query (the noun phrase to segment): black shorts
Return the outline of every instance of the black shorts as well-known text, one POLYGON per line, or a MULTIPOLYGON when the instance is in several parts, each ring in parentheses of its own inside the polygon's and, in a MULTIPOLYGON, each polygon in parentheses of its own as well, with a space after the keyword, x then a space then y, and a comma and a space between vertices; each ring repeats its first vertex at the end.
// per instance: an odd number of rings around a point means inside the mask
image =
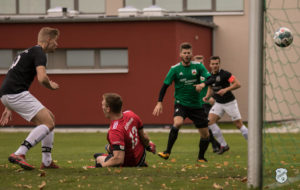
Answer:
POLYGON ((212 107, 212 105, 208 104, 203 104, 203 107, 206 114, 208 115, 210 110, 212 107))
POLYGON ((187 117, 192 120, 196 128, 204 128, 208 127, 208 117, 206 113, 205 112, 204 108, 193 108, 185 106, 179 104, 175 104, 174 107, 174 117, 176 116, 180 116, 184 118, 184 119, 187 117))

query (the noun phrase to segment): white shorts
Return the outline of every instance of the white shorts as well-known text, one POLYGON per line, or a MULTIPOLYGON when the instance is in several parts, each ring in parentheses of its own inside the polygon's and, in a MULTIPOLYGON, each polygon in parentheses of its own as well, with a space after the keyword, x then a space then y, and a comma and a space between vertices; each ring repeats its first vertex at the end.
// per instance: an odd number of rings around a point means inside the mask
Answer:
POLYGON ((237 100, 233 100, 233 101, 223 104, 215 102, 215 103, 211 109, 209 113, 212 113, 217 115, 221 118, 224 114, 225 112, 230 116, 232 121, 235 121, 241 119, 241 114, 240 114, 237 102, 237 100))
POLYGON ((17 94, 11 94, 3 95, 1 98, 2 103, 7 107, 17 113, 26 120, 29 121, 42 109, 45 107, 28 91, 25 91, 17 94))

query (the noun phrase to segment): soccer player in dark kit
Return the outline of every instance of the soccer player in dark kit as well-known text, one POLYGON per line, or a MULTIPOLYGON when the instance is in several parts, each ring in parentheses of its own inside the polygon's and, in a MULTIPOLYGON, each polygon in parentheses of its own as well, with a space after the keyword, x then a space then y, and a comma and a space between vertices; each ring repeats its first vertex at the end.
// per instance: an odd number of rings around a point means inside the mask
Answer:
POLYGON ((1 86, 0 93, 1 100, 5 108, 0 120, 0 124, 3 126, 7 124, 11 118, 13 110, 26 120, 33 123, 36 126, 30 133, 17 150, 17 151, 11 154, 8 159, 12 163, 20 165, 23 169, 34 169, 34 166, 28 164, 25 158, 27 151, 41 141, 42 145, 42 161, 41 168, 59 168, 52 160, 51 151, 53 147, 55 121, 54 116, 46 107, 44 107, 28 90, 36 75, 40 84, 49 89, 54 90, 58 89, 59 85, 48 78, 46 71, 46 66, 47 60, 46 53, 53 52, 57 47, 57 41, 59 34, 58 29, 45 27, 39 31, 37 45, 25 50, 18 55, 9 70, 1 86))
POLYGON ((102 109, 105 116, 107 118, 111 121, 107 137, 109 144, 105 147, 109 154, 99 153, 94 154, 96 161, 96 167, 111 167, 115 166, 130 167, 144 167, 148 165, 145 161, 146 157, 146 150, 155 154, 156 150, 155 147, 155 143, 151 142, 148 136, 144 131, 142 122, 138 115, 133 112, 129 110, 122 112, 122 108, 123 102, 121 96, 115 93, 107 93, 103 95, 102 105, 102 109))
POLYGON ((236 77, 229 72, 220 68, 220 56, 212 56, 210 59, 210 64, 212 77, 210 78, 214 81, 211 85, 211 89, 204 99, 206 102, 211 95, 212 95, 215 100, 215 102, 209 113, 209 127, 212 131, 214 136, 218 141, 222 145, 218 153, 218 154, 222 154, 230 149, 226 142, 217 123, 218 120, 223 116, 225 112, 230 116, 233 122, 240 131, 246 140, 248 139, 248 131, 247 127, 243 124, 236 99, 232 92, 232 91, 241 87, 240 83, 236 77))
POLYGON ((165 79, 159 95, 158 101, 153 111, 153 115, 156 116, 161 115, 163 107, 162 104, 163 98, 165 94, 168 87, 174 82, 175 86, 175 99, 174 112, 173 125, 170 131, 168 140, 167 149, 163 152, 159 152, 158 155, 164 159, 168 159, 171 153, 172 148, 177 138, 179 130, 183 124, 186 117, 190 118, 198 129, 201 137, 199 145, 198 162, 205 162, 207 161, 204 155, 206 151, 209 144, 209 139, 208 122, 207 115, 204 110, 202 106, 201 94, 199 93, 205 85, 209 85, 209 80, 210 74, 203 65, 197 62, 192 62, 192 46, 188 43, 182 43, 180 46, 180 52, 181 62, 171 67, 165 79), (204 77, 206 81, 200 85, 200 77, 204 77))

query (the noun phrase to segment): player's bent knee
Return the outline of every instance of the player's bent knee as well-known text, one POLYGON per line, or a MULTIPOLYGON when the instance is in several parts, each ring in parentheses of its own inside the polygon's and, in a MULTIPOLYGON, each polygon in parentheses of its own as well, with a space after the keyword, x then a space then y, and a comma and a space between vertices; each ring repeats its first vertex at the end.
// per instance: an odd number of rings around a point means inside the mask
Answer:
POLYGON ((239 130, 243 125, 242 120, 237 120, 235 121, 234 122, 234 123, 239 130))
POLYGON ((107 156, 98 156, 97 159, 97 163, 101 163, 105 162, 105 160, 107 156))
POLYGON ((52 131, 55 127, 55 122, 51 116, 49 114, 49 117, 43 121, 43 124, 47 126, 49 129, 50 130, 52 131))
POLYGON ((199 130, 201 138, 209 138, 209 132, 208 128, 199 128, 199 130))
POLYGON ((55 123, 55 117, 53 113, 49 110, 48 111, 49 113, 54 123, 55 123))
POLYGON ((177 121, 179 120, 176 121, 175 119, 173 126, 179 129, 181 129, 179 128, 183 125, 183 121, 177 121))
POLYGON ((215 123, 219 120, 219 116, 215 114, 210 113, 208 118, 209 122, 208 124, 211 125, 215 123))
POLYGON ((183 124, 184 123, 174 123, 173 126, 178 129, 180 129, 183 124))

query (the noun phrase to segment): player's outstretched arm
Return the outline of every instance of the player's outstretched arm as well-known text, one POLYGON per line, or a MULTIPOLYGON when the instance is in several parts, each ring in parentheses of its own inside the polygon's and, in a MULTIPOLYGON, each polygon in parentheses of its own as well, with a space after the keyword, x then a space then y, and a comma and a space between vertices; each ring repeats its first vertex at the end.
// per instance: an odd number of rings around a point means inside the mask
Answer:
POLYGON ((47 88, 53 90, 55 90, 59 88, 59 85, 55 82, 50 80, 48 76, 47 75, 46 70, 44 66, 37 66, 36 68, 37 74, 37 78, 40 84, 41 84, 47 88))
POLYGON ((142 128, 138 130, 139 136, 142 143, 146 150, 153 153, 154 155, 156 152, 156 145, 151 141, 150 140, 150 139, 147 133, 145 132, 144 132, 143 128, 142 128))
POLYGON ((5 107, 5 109, 2 114, 0 121, 1 126, 3 126, 7 124, 9 120, 12 120, 12 112, 9 108, 5 107))

